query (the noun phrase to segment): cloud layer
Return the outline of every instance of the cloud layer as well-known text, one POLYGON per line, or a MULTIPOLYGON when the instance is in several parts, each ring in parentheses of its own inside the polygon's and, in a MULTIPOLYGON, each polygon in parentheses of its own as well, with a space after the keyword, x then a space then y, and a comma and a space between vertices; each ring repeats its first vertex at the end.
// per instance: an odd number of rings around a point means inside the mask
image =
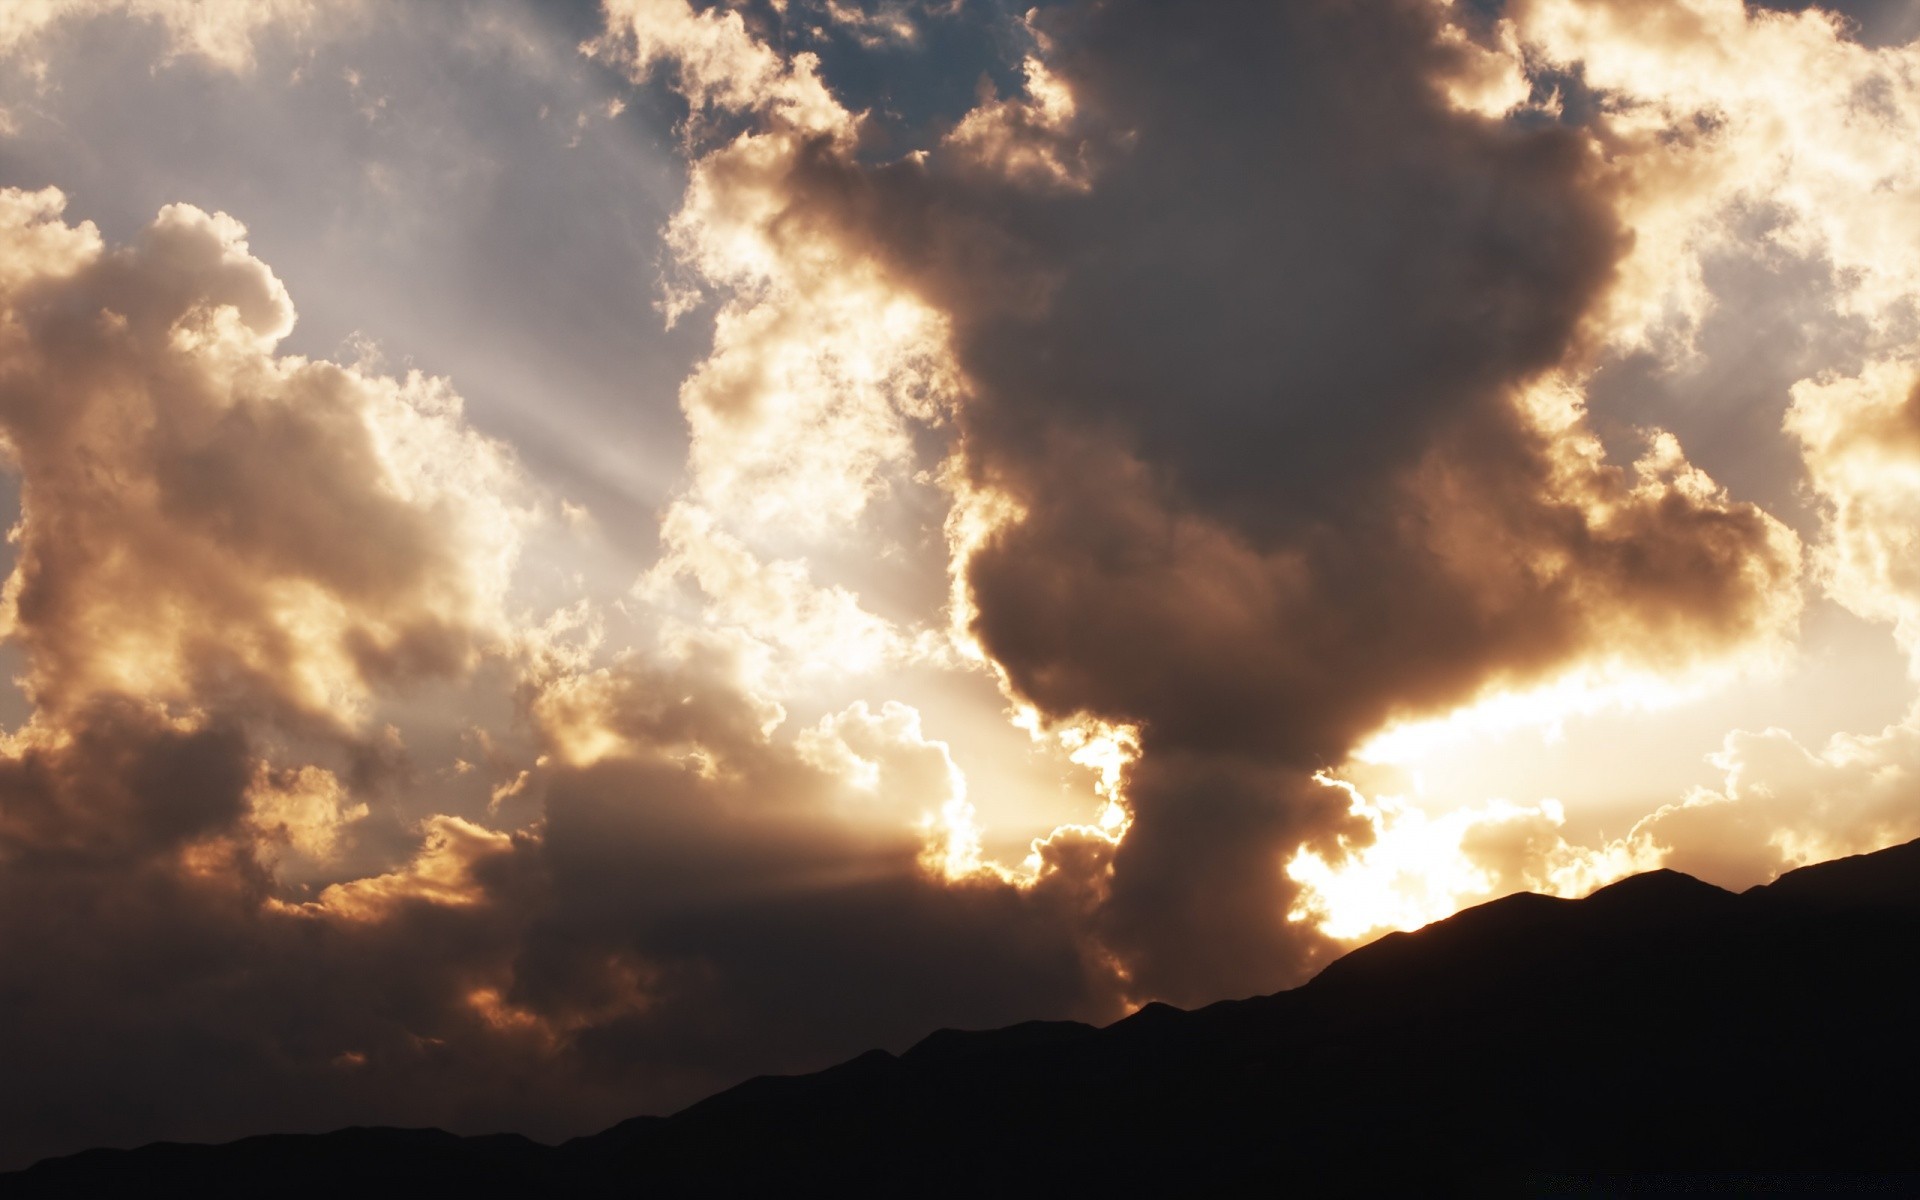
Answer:
MULTIPOLYGON (((560 1135, 686 1101, 752 1072, 805 1068, 944 1026, 1117 1016, 1148 999, 1199 1002, 1296 984, 1350 939, 1522 886, 1573 892, 1662 861, 1727 884, 1908 835, 1915 717, 1810 749, 1787 731, 1730 732, 1704 784, 1594 838, 1553 798, 1475 796, 1443 813, 1350 782, 1367 749, 1411 722, 1667 685, 1677 694, 1786 667, 1807 604, 1842 605, 1916 653, 1914 342, 1920 263, 1895 236, 1917 220, 1915 48, 1881 43, 1819 11, 1748 10, 1735 0, 1303 3, 1199 11, 1129 0, 1044 6, 1014 20, 953 6, 607 0, 580 59, 622 86, 684 161, 684 193, 660 234, 659 317, 705 347, 686 376, 636 381, 685 417, 686 467, 648 528, 608 526, 479 429, 448 379, 287 353, 295 304, 234 217, 182 202, 110 239, 52 189, 0 189, 0 432, 20 493, 3 614, 24 717, 0 745, 0 1055, 27 1085, 0 1102, 8 1161, 87 1144, 384 1121, 560 1135), (1677 396, 1727 354, 1716 322, 1728 263, 1803 283, 1822 310, 1766 424, 1806 485, 1794 510, 1723 487, 1679 433, 1610 408, 1640 377, 1677 396), (929 117, 848 64, 940 68, 959 46, 992 50, 971 99, 929 117), (651 565, 608 589, 587 553, 613 539, 648 546, 651 565), (979 768, 981 746, 1013 746, 1029 791, 979 768)), ((125 19, 162 31, 167 68, 254 79, 271 33, 339 20, 352 6, 193 9, 129 2, 28 7, 0 29, 12 70, 54 71, 61 32, 125 19)))

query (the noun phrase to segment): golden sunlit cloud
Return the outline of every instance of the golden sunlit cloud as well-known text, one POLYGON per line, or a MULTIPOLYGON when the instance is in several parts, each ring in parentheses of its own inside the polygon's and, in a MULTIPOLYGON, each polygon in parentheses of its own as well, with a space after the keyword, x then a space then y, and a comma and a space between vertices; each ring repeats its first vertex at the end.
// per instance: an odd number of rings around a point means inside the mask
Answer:
MULTIPOLYGON (((1600 94, 1597 130, 1608 143, 1622 218, 1635 240, 1608 301, 1604 336, 1620 346, 1659 345, 1667 355, 1698 355, 1693 338, 1715 303, 1702 262, 1741 249, 1746 227, 1761 222, 1764 253, 1822 259, 1831 266, 1838 310, 1894 337, 1920 288, 1909 239, 1887 235, 1920 219, 1920 160, 1916 160, 1914 46, 1862 47, 1826 12, 1760 13, 1732 0, 1693 0, 1648 10, 1586 0, 1528 0, 1510 7, 1496 46, 1468 54, 1490 86, 1486 104, 1470 89, 1455 101, 1488 112, 1526 100, 1519 88, 1490 88, 1502 73, 1486 55, 1496 52, 1521 71, 1529 60, 1577 69, 1600 94), (1779 87, 1786 77, 1810 81, 1802 90, 1779 87)), ((1723 790, 1701 789, 1647 817, 1624 838, 1594 852, 1614 862, 1606 872, 1577 875, 1583 888, 1621 871, 1663 861, 1734 886, 1760 882, 1783 868, 1908 837, 1909 823, 1870 798, 1870 762, 1895 775, 1903 724, 1872 738, 1838 734, 1825 752, 1804 751, 1783 731, 1732 734, 1713 763, 1728 773, 1723 790)), ((1826 591, 1857 614, 1891 624, 1901 645, 1912 651, 1911 581, 1900 564, 1913 516, 1908 417, 1915 378, 1904 354, 1868 363, 1865 373, 1809 378, 1795 385, 1784 429, 1802 447, 1824 525, 1810 558, 1826 591)), ((1706 658, 1683 671, 1604 660, 1537 688, 1499 687, 1452 714, 1391 724, 1356 749, 1355 760, 1412 766, 1439 749, 1529 726, 1553 733, 1567 717, 1611 710, 1658 711, 1709 699, 1737 679, 1786 671, 1794 598, 1783 588, 1772 634, 1730 658, 1706 658)), ((1490 889, 1471 859, 1451 852, 1459 822, 1478 823, 1472 808, 1433 818, 1383 802, 1367 811, 1380 847, 1334 866, 1305 853, 1292 866, 1317 898, 1294 915, 1323 915, 1328 930, 1350 937, 1436 915, 1490 889), (1413 848, 1437 836, 1443 849, 1413 848)), ((1543 854, 1526 885, 1567 893, 1549 865, 1559 846, 1543 854)), ((1676 457, 1677 445, 1655 439, 1653 456, 1676 457)), ((1674 484, 1701 492, 1686 472, 1674 484)))
POLYGON ((842 586, 815 586, 805 560, 761 561, 744 543, 718 528, 712 514, 681 501, 671 506, 660 527, 666 552, 635 588, 636 594, 664 608, 670 604, 672 583, 683 578, 692 582, 705 597, 697 618, 704 625, 732 628, 777 650, 801 674, 824 671, 856 675, 870 674, 920 653, 938 654, 938 647, 925 645, 931 635, 911 641, 887 621, 863 609, 857 596, 842 586))
POLYGON ((249 250, 238 222, 183 205, 166 208, 134 247, 108 252, 89 225, 61 226, 59 193, 6 193, 7 238, 19 253, 1 297, 0 439, 20 479, 22 516, 13 533, 18 558, 4 589, 6 631, 29 651, 28 690, 45 714, 74 708, 105 692, 197 705, 224 691, 352 728, 378 682, 461 671, 506 636, 505 596, 530 512, 510 452, 463 426, 460 401, 444 382, 415 374, 398 381, 273 352, 295 320, 285 287, 249 250))
POLYGON ((1740 243, 1739 221, 1749 215, 1770 217, 1767 243, 1785 252, 1830 258, 1842 309, 1883 321, 1920 291, 1920 254, 1908 238, 1890 233, 1920 221, 1920 47, 1869 48, 1844 37, 1840 19, 1816 7, 1793 14, 1750 9, 1738 0, 1682 0, 1660 5, 1624 5, 1601 0, 1525 0, 1510 6, 1521 52, 1558 66, 1576 67, 1603 98, 1600 134, 1608 140, 1622 191, 1619 211, 1636 238, 1609 303, 1613 336, 1628 340, 1649 337, 1674 320, 1684 341, 1714 301, 1700 268, 1704 256, 1740 243))
POLYGON ((412 903, 465 908, 482 902, 486 894, 475 869, 488 859, 511 853, 513 838, 453 816, 435 816, 423 825, 421 846, 412 860, 392 873, 331 885, 313 902, 292 906, 273 901, 275 909, 304 916, 337 917, 352 921, 378 921, 386 918, 401 906, 412 903))
POLYGON ((861 701, 842 712, 823 717, 817 725, 801 732, 795 743, 802 760, 845 781, 855 793, 894 810, 920 810, 916 822, 926 840, 921 862, 930 870, 949 880, 968 877, 984 870, 975 809, 967 797, 967 781, 945 743, 925 737, 920 714, 909 706, 890 700, 876 713, 861 701))
MULTIPOLYGON (((0 734, 0 938, 22 949, 0 982, 83 1070, 43 1083, 76 1112, 105 1069, 171 1060, 154 1038, 219 1039, 222 1094, 273 1097, 292 1123, 379 1112, 511 1124, 531 1112, 553 1136, 877 1043, 1045 1016, 1105 1021, 1152 999, 1195 1004, 1298 984, 1346 946, 1524 888, 1567 897, 1661 864, 1731 886, 1919 833, 1920 710, 1856 705, 1818 727, 1760 710, 1807 679, 1865 679, 1881 640, 1920 665, 1920 239, 1920 46, 1863 46, 1836 17, 1711 0, 1221 6, 1204 14, 1132 0, 1033 9, 866 0, 604 0, 594 37, 541 6, 365 6, 353 1, 33 0, 0 9, 0 138, 71 191, 0 186, 0 446, 20 488, 0 604, 13 716, 0 734), (1580 742, 1586 761, 1637 759, 1683 717, 1657 763, 1560 788, 1501 759, 1518 743, 1580 742), (482 283, 525 278, 530 304, 465 308, 415 269, 439 254, 482 283), (572 374, 474 349, 510 311, 524 345, 615 347, 572 374), (537 402, 614 476, 645 460, 651 492, 603 479, 524 430, 537 402), (125 118, 170 80, 221 118, 178 102, 140 125, 125 118), (1837 666, 1803 625, 1852 621, 1837 666), (268 138, 314 151, 265 173, 268 138), (323 169, 354 186, 294 196, 323 169)), ((103 1125, 91 1140, 246 1130, 188 1087, 180 1126, 103 1125)), ((138 1080, 125 1110, 168 1112, 138 1080)))
POLYGON ((1076 106, 1070 89, 1049 71, 1042 58, 1030 55, 1023 61, 1024 96, 1001 99, 986 98, 966 115, 946 137, 943 148, 966 161, 1020 185, 1085 192, 1093 185, 1085 144, 1074 139, 1072 127, 1076 106))
POLYGON ((1304 887, 1287 918, 1316 925, 1329 936, 1354 942, 1392 931, 1414 929, 1472 905, 1522 890, 1575 898, 1622 877, 1661 865, 1661 850, 1645 840, 1629 838, 1594 850, 1569 845, 1561 834, 1566 812, 1553 798, 1526 805, 1497 799, 1433 816, 1401 797, 1368 798, 1351 784, 1323 772, 1316 780, 1349 796, 1351 813, 1365 822, 1367 840, 1342 846, 1343 855, 1331 858, 1312 848, 1300 850, 1285 866, 1289 876, 1304 887))
POLYGON ((1891 623, 1896 641, 1908 652, 1911 673, 1920 678, 1920 568, 1912 554, 1920 538, 1920 372, 1910 360, 1871 362, 1859 377, 1805 380, 1795 386, 1785 428, 1802 443, 1811 486, 1825 508, 1826 540, 1819 549, 1818 563, 1827 592, 1852 611, 1870 619, 1891 623))
POLYGON ((1651 714, 1707 697, 1739 676, 1736 669, 1710 667, 1678 678, 1622 663, 1589 663, 1547 683, 1515 690, 1498 689, 1441 716, 1393 723, 1367 738, 1351 752, 1353 760, 1364 763, 1415 766, 1436 751, 1476 739, 1522 730, 1535 730, 1552 740, 1563 736, 1565 723, 1571 718, 1621 711, 1651 714))
POLYGON ((251 807, 250 821, 265 841, 283 844, 291 851, 323 863, 333 855, 344 827, 365 818, 370 810, 365 802, 353 803, 339 780, 330 770, 310 765, 275 773, 262 762, 247 796, 251 807))

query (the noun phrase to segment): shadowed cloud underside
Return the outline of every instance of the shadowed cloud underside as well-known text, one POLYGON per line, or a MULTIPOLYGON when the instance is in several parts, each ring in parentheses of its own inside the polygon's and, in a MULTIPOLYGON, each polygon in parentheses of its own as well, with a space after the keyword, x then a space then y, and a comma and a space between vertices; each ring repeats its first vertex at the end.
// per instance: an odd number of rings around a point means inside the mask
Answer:
POLYGON ((0 1103, 0 1165, 93 1144, 384 1123, 562 1136, 944 1027, 1119 1018, 1155 1000, 1188 1005, 1297 985, 1351 945, 1522 889, 1570 897, 1663 864, 1732 887, 1920 833, 1912 678, 1920 655, 1920 238, 1920 48, 1892 4, 1743 6, 1738 0, 1310 0, 1281 6, 658 0, 408 7, 363 0, 60 0, 0 17, 0 428, 14 505, 0 615, 11 692, 0 707, 0 1057, 21 1082, 0 1103))

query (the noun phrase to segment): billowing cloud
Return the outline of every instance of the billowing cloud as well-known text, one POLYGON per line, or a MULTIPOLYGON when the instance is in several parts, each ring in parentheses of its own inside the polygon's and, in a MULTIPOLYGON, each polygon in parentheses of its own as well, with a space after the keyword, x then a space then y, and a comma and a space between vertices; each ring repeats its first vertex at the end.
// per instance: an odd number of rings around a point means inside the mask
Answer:
MULTIPOLYGON (((1142 994, 1197 996, 1282 982, 1311 956, 1312 938, 1284 921, 1293 886, 1278 865, 1302 844, 1351 830, 1310 775, 1383 723, 1598 659, 1676 670, 1785 635, 1797 611, 1798 541, 1780 523, 1726 495, 1659 434, 1631 470, 1612 464, 1585 425, 1580 388, 1631 240, 1614 210, 1615 187, 1593 142, 1568 128, 1497 121, 1454 107, 1448 88, 1494 68, 1426 5, 1392 5, 1366 19, 1313 5, 1197 23, 1170 12, 1114 4, 1031 17, 1024 95, 985 98, 935 147, 887 165, 865 166, 854 153, 854 117, 796 119, 789 77, 742 50, 690 56, 696 112, 718 96, 762 123, 702 157, 677 229, 682 258, 733 293, 710 359, 753 387, 720 411, 793 462, 831 446, 848 518, 872 495, 873 468, 907 448, 903 419, 954 427, 944 478, 963 509, 954 540, 964 638, 981 649, 1015 699, 1048 720, 1138 729, 1143 757, 1129 784, 1134 821, 1113 859, 1114 886, 1096 937, 1126 958, 1142 994), (925 389, 891 380, 875 394, 797 389, 765 374, 793 357, 775 341, 736 341, 729 314, 796 312, 765 283, 820 273, 870 286, 869 312, 931 310, 917 353, 957 383, 938 409, 911 404, 925 389), (894 445, 806 415, 829 393, 894 445)), ((656 5, 633 19, 636 67, 665 52, 656 5)), ((755 505, 776 497, 832 494, 790 479, 756 488, 755 505)), ((709 403, 697 377, 686 399, 698 439, 709 403)), ((859 345, 885 351, 888 322, 868 317, 859 345)), ((812 355, 851 338, 816 319, 812 355)))
POLYGON ((1565 808, 1552 798, 1526 805, 1498 799, 1432 816, 1400 796, 1369 797, 1351 784, 1323 774, 1318 782, 1347 796, 1350 813, 1361 821, 1364 835, 1341 847, 1338 856, 1306 848, 1288 864, 1288 875, 1305 887, 1290 915, 1296 921, 1315 923, 1331 936, 1356 940, 1392 930, 1416 928, 1469 906, 1522 890, 1577 898, 1614 879, 1661 865, 1661 849, 1643 838, 1623 839, 1596 850, 1568 843, 1565 808))
POLYGON ((1742 236, 1741 210, 1766 218, 1765 242, 1780 252, 1824 255, 1845 285, 1838 306, 1884 320, 1920 290, 1920 259, 1888 230, 1910 227, 1916 218, 1916 121, 1920 117, 1911 46, 1870 47, 1848 38, 1843 20, 1818 7, 1788 14, 1747 9, 1739 0, 1689 0, 1673 4, 1642 4, 1605 0, 1524 0, 1511 6, 1513 24, 1525 49, 1594 97, 1596 131, 1619 158, 1621 210, 1637 234, 1612 306, 1627 330, 1654 332, 1672 314, 1687 328, 1712 301, 1700 271, 1701 259, 1742 236), (1780 88, 1783 77, 1803 81, 1796 89, 1780 88))
POLYGON ((295 318, 291 298, 231 218, 176 205, 125 247, 63 219, 60 194, 7 191, 0 331, 0 431, 21 488, 14 571, 4 591, 31 719, 0 747, 0 846, 11 957, 0 985, 24 998, 6 1055, 36 1072, 66 1071, 1 1112, 11 1155, 136 1136, 214 1137, 262 1119, 296 1126, 372 1118, 568 1130, 690 1100, 753 1070, 805 1066, 943 1024, 1002 1024, 1036 1011, 1117 1016, 1114 967, 1080 936, 1086 874, 1062 837, 1040 880, 1013 888, 982 868, 963 772, 913 709, 896 701, 852 704, 793 734, 783 705, 811 668, 856 678, 912 650, 893 628, 789 561, 762 562, 688 502, 668 512, 666 556, 633 600, 664 609, 679 578, 699 593, 692 616, 658 612, 656 643, 616 654, 607 641, 613 609, 584 601, 536 624, 516 615, 510 589, 537 500, 508 451, 469 428, 447 383, 277 354, 295 318), (501 825, 499 800, 423 815, 407 742, 381 719, 423 690, 514 677, 528 755, 492 751, 526 828, 501 825), (141 1105, 180 1089, 159 1125, 141 1105), (181 1058, 212 1044, 226 1047, 197 1066, 181 1058))
MULTIPOLYGON (((1836 734, 1812 748, 1783 728, 1731 732, 1710 761, 1725 775, 1718 787, 1703 787, 1639 820, 1621 843, 1638 860, 1654 859, 1727 886, 1748 886, 1807 863, 1873 850, 1920 835, 1920 809, 1911 802, 1920 718, 1913 711, 1876 732, 1836 734)), ((1800 445, 1823 524, 1815 564, 1827 594, 1859 615, 1889 625, 1896 644, 1907 653, 1909 675, 1920 675, 1913 662, 1920 633, 1920 581, 1911 564, 1920 529, 1920 495, 1914 486, 1920 455, 1915 422, 1920 387, 1910 361, 1871 361, 1859 376, 1808 379, 1795 386, 1784 424, 1800 445)))
MULTIPOLYGON (((27 717, 0 747, 0 991, 23 998, 0 1055, 40 1085, 0 1103, 9 1155, 98 1141, 384 1120, 560 1134, 685 1102, 745 1074, 807 1067, 942 1026, 1117 1015, 1145 1000, 1205 1001, 1293 984, 1347 941, 1525 886, 1568 894, 1661 861, 1728 883, 1904 834, 1913 720, 1811 750, 1787 733, 1732 734, 1716 761, 1721 776, 1605 838, 1544 795, 1435 808, 1345 781, 1356 760, 1409 752, 1420 724, 1588 712, 1620 695, 1693 696, 1759 665, 1784 670, 1808 588, 1914 643, 1913 308, 1920 268, 1889 234, 1914 222, 1912 50, 1865 44, 1820 12, 1765 15, 1722 0, 1306 3, 1196 12, 1132 0, 1044 7, 1017 19, 950 6, 609 0, 577 66, 626 83, 685 163, 684 194, 660 235, 660 319, 706 347, 687 375, 635 383, 685 416, 686 470, 643 530, 550 499, 439 378, 286 354, 294 303, 232 217, 179 203, 126 239, 66 219, 58 191, 0 190, 0 436, 21 491, 3 611, 27 717), (1701 469, 1691 438, 1610 412, 1623 360, 1674 373, 1713 349, 1717 264, 1745 255, 1813 277, 1846 338, 1812 345, 1776 432, 1806 469, 1806 510, 1770 512, 1701 469), (999 55, 969 100, 933 118, 861 111, 831 69, 843 52, 906 63, 963 20, 999 55), (976 725, 1032 735, 1032 794, 995 795, 976 725), (586 531, 646 548, 644 570, 577 561, 586 531)), ((0 42, 19 50, 94 12, 150 20, 170 48, 245 79, 254 37, 320 10, 124 3, 24 7, 0 42)))
POLYGON ((1022 511, 965 563, 979 638, 1020 693, 1055 715, 1086 712, 1141 727, 1144 758, 1130 789, 1137 819, 1115 860, 1115 911, 1134 910, 1142 975, 1153 988, 1188 997, 1280 982, 1303 940, 1280 921, 1292 891, 1274 865, 1298 846, 1348 831, 1348 814, 1310 779, 1381 723, 1598 659, 1625 658, 1670 671, 1791 628, 1796 539, 1754 507, 1732 501, 1688 464, 1671 438, 1656 438, 1632 471, 1609 463, 1586 428, 1577 385, 1626 240, 1591 145, 1565 129, 1497 123, 1452 109, 1438 88, 1458 59, 1424 7, 1405 5, 1382 24, 1311 6, 1195 28, 1172 16, 1112 6, 1060 24, 1055 69, 1118 142, 1089 200, 1028 200, 1028 274, 1057 281, 1039 315, 969 311, 956 335, 975 396, 963 413, 966 470, 1022 511), (1200 930, 1267 931, 1204 969, 1191 960, 1200 930), (1217 68, 1254 45, 1283 64, 1258 74, 1217 68), (1339 64, 1385 53, 1393 66, 1365 74, 1339 64), (1268 145, 1257 161, 1215 147, 1268 145))
POLYGON ((1920 369, 1910 362, 1873 362, 1860 377, 1807 380, 1795 387, 1786 427, 1802 444, 1811 487, 1824 508, 1825 527, 1819 562, 1827 592, 1853 612, 1891 625, 1897 642, 1909 653, 1912 674, 1920 673, 1920 572, 1913 563, 1913 551, 1920 538, 1920 436, 1920 369))
POLYGON ((711 513, 683 502, 671 506, 660 525, 666 551, 635 589, 638 596, 670 609, 674 583, 690 582, 700 595, 699 621, 707 626, 734 630, 776 653, 788 670, 867 674, 895 662, 940 652, 925 635, 911 639, 891 623, 863 608, 856 594, 839 585, 816 586, 804 559, 763 562, 743 541, 718 527, 711 513))
MULTIPOLYGON (((1480 39, 1536 80, 1530 95, 1510 97, 1510 110, 1545 109, 1585 126, 1606 150, 1614 213, 1635 235, 1595 321, 1605 356, 1649 359, 1662 390, 1753 390, 1773 411, 1780 454, 1800 459, 1813 582, 1848 611, 1891 627, 1895 642, 1912 658, 1914 581, 1904 562, 1912 542, 1912 349, 1920 284, 1910 236, 1920 195, 1913 136, 1920 111, 1915 46, 1892 37, 1872 5, 1860 7, 1871 29, 1817 6, 1746 7, 1734 0, 1648 5, 1597 0, 1524 0, 1480 39), (1797 273, 1819 316, 1798 315, 1801 350, 1774 368, 1800 371, 1769 385, 1743 373, 1742 359, 1766 360, 1779 331, 1762 323, 1699 337, 1723 308, 1738 312, 1760 272, 1797 273)), ((1911 838, 1917 823, 1899 799, 1912 715, 1876 733, 1837 733, 1815 750, 1784 729, 1731 732, 1711 759, 1725 779, 1658 808, 1619 838, 1586 848, 1567 844, 1557 818, 1522 848, 1525 885, 1570 894, 1600 878, 1662 862, 1730 886, 1750 886, 1806 862, 1911 838)), ((1482 894, 1496 850, 1439 854, 1474 878, 1454 880, 1459 900, 1482 894)), ((1415 813, 1399 825, 1375 808, 1371 822, 1410 843, 1443 826, 1415 813)), ((1327 884, 1355 890, 1390 857, 1360 851, 1355 878, 1327 884)), ((1453 814, 1469 828, 1501 823, 1498 806, 1453 814)), ((1703 406, 1740 402, 1706 393, 1703 406)))
MULTIPOLYGON (((274 352, 295 318, 285 287, 250 251, 237 221, 187 206, 169 207, 129 246, 108 247, 92 224, 66 224, 59 192, 0 191, 0 238, 8 248, 0 288, 0 441, 19 482, 20 508, 5 595, 8 639, 25 661, 19 681, 33 715, 0 746, 0 844, 9 956, 4 987, 21 1005, 6 1034, 12 1061, 67 1064, 7 1109, 11 1153, 75 1136, 114 1137, 154 1086, 201 1087, 180 1120, 195 1129, 287 1052, 322 1072, 337 1054, 373 1052, 359 1032, 299 1050, 273 1044, 265 1025, 327 969, 324 953, 302 957, 300 881, 327 878, 368 813, 367 770, 386 737, 367 728, 378 695, 467 673, 483 654, 508 648, 505 590, 531 510, 511 455, 466 427, 447 384, 416 375, 400 381, 274 352), (177 1063, 194 1036, 234 1042, 222 1065, 177 1063), (144 1007, 119 1009, 111 998, 136 995, 144 1007)), ((440 817, 410 867, 322 892, 316 908, 352 920, 417 899, 416 910, 475 901, 467 872, 507 837, 440 817)), ((320 1043, 339 1035, 343 1009, 314 1019, 320 1043)), ((297 1122, 300 1103, 283 1091, 264 1101, 297 1122)))
POLYGON ((108 251, 90 225, 63 226, 58 192, 6 193, 10 272, 1 307, 0 434, 20 480, 22 516, 12 535, 18 560, 4 590, 10 632, 29 655, 28 692, 44 714, 57 714, 109 693, 168 703, 268 703, 289 716, 348 722, 376 683, 459 672, 504 631, 503 601, 524 518, 513 497, 518 484, 508 453, 461 426, 459 401, 443 382, 415 375, 402 382, 272 353, 295 319, 284 287, 248 250, 240 224, 184 205, 166 209, 132 247, 108 251))

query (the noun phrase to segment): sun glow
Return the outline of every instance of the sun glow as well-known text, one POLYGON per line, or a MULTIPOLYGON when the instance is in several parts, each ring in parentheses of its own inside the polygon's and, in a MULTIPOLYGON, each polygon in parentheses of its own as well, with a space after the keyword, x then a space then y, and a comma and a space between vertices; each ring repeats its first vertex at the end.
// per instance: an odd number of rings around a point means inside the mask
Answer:
POLYGON ((1490 691, 1443 716, 1391 722, 1354 749, 1345 768, 1316 775, 1318 783, 1345 792, 1364 832, 1330 850, 1302 849, 1285 864, 1285 872, 1304 888, 1288 916, 1341 941, 1358 941, 1445 918, 1465 907, 1522 889, 1575 897, 1617 877, 1660 865, 1661 847, 1652 839, 1627 837, 1587 846, 1570 844, 1564 835, 1566 815, 1560 801, 1547 796, 1518 801, 1494 795, 1495 776, 1476 769, 1429 795, 1425 767, 1484 747, 1487 753, 1515 734, 1533 733, 1549 744, 1566 738, 1568 722, 1589 718, 1669 712, 1712 696, 1739 678, 1765 674, 1778 664, 1762 648, 1665 676, 1617 661, 1590 663, 1538 686, 1490 691), (1410 781, 1412 796, 1388 790, 1369 796, 1345 774, 1376 787, 1378 773, 1362 768, 1387 768, 1382 778, 1410 781))
POLYGON ((1560 834, 1566 818, 1559 801, 1548 799, 1529 805, 1497 799, 1435 815, 1399 796, 1367 797, 1353 784, 1322 772, 1315 781, 1348 794, 1350 813, 1368 829, 1368 842, 1342 840, 1339 854, 1303 849, 1286 864, 1285 871, 1303 889, 1288 914, 1289 921, 1314 924, 1327 936, 1344 941, 1364 941, 1391 931, 1412 929, 1449 916, 1463 908, 1523 889, 1573 898, 1624 875, 1658 866, 1658 848, 1647 841, 1615 841, 1595 850, 1569 845, 1560 834))
POLYGON ((1528 730, 1537 731, 1550 740, 1559 740, 1569 719, 1613 712, 1651 713, 1674 708, 1706 696, 1752 668, 1751 664, 1732 662, 1701 667, 1685 674, 1663 676, 1617 663, 1588 665, 1539 686, 1510 690, 1494 690, 1442 716, 1390 722, 1352 751, 1352 761, 1373 765, 1414 766, 1437 751, 1475 739, 1528 730))

